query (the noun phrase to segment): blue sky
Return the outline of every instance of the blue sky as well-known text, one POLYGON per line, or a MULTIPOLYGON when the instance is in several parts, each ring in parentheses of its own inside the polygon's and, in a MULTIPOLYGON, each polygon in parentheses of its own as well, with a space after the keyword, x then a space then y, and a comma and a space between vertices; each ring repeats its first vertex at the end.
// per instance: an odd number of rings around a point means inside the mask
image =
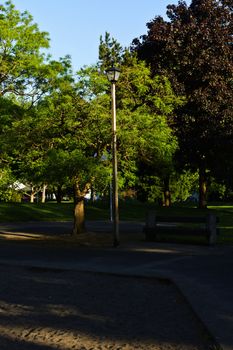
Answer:
POLYGON ((147 33, 146 23, 153 19, 157 15, 166 16, 166 6, 171 3, 177 4, 179 0, 115 0, 115 6, 113 1, 105 0, 12 0, 17 9, 21 11, 28 10, 33 17, 35 22, 39 25, 40 30, 49 32, 51 41, 51 46, 49 51, 55 60, 67 54, 71 55, 74 69, 76 70, 85 65, 89 65, 98 61, 98 48, 100 35, 104 35, 107 30, 123 47, 129 46, 133 39, 147 33))

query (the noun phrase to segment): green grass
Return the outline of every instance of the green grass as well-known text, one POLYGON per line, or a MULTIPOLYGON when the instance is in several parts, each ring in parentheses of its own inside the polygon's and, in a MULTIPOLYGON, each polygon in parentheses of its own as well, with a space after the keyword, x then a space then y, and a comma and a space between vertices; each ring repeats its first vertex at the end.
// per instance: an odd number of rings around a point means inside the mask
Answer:
MULTIPOLYGON (((128 200, 126 201, 120 201, 119 204, 119 212, 120 220, 124 220, 143 221, 145 220, 146 214, 149 208, 153 207, 152 205, 145 203, 141 203, 135 200, 128 200)), ((95 205, 89 204, 86 206, 86 210, 87 218, 92 219, 109 219, 110 217, 110 203, 107 201, 100 201, 95 203, 95 205)))
MULTIPOLYGON (((73 214, 74 204, 69 202, 65 202, 58 204, 55 202, 43 203, 5 203, 1 202, 0 205, 0 222, 40 221, 68 221, 73 220, 73 214)), ((106 203, 96 203, 96 205, 86 205, 86 219, 91 220, 107 220, 110 216, 109 212, 109 208, 106 203)))
MULTIPOLYGON (((120 201, 119 208, 120 216, 120 220, 130 220, 145 221, 147 211, 153 208, 157 211, 158 215, 165 216, 204 216, 210 212, 214 213, 219 219, 218 227, 220 231, 218 242, 221 243, 233 244, 233 203, 214 203, 208 206, 208 209, 201 210, 193 206, 175 205, 170 208, 156 207, 148 203, 142 203, 132 200, 128 200, 126 201, 120 201)), ((73 203, 63 203, 59 204, 52 202, 50 203, 40 204, 20 203, 0 203, 0 222, 40 221, 67 221, 73 219, 73 203)), ((109 220, 110 216, 109 201, 100 201, 93 204, 86 204, 86 220, 109 220)), ((172 239, 184 240, 184 238, 176 237, 169 237, 169 240, 172 239)), ((188 242, 193 238, 187 237, 188 242)))
POLYGON ((72 220, 73 208, 73 203, 63 203, 59 204, 55 203, 36 204, 26 203, 0 203, 0 222, 9 222, 32 221, 63 221, 72 220))

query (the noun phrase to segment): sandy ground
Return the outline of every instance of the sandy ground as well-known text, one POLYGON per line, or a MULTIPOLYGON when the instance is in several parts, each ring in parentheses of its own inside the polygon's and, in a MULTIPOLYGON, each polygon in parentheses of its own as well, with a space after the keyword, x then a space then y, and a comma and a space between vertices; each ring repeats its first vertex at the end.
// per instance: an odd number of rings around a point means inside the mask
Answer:
POLYGON ((198 320, 175 286, 168 282, 151 279, 128 277, 121 277, 101 274, 31 268, 11 267, 1 265, 0 270, 0 350, 51 350, 55 349, 70 350, 132 350, 136 349, 145 350, 201 350, 216 349, 202 325, 198 320))

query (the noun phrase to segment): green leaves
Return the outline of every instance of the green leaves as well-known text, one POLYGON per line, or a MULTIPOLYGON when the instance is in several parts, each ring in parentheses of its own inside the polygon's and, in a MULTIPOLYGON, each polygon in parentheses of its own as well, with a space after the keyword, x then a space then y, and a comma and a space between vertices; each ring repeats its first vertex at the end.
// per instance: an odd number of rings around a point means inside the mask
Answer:
POLYGON ((17 95, 21 95, 27 91, 27 94, 32 93, 32 91, 35 86, 33 80, 36 78, 38 70, 43 65, 44 56, 41 52, 41 48, 49 48, 49 43, 48 34, 44 32, 40 32, 37 26, 33 21, 32 16, 26 12, 22 14, 16 10, 13 4, 10 1, 0 7, 0 28, 1 32, 0 51, 0 94, 13 93, 17 95))
POLYGON ((107 68, 108 68, 112 66, 113 65, 119 65, 121 62, 124 51, 122 47, 115 39, 110 37, 110 33, 106 32, 104 37, 104 39, 102 35, 100 36, 99 53, 100 67, 103 73, 107 68))
MULTIPOLYGON (((169 21, 165 21, 161 17, 157 17, 148 24, 149 33, 140 40, 134 41, 135 49, 141 59, 145 59, 150 65, 154 76, 162 72, 168 77, 174 90, 180 95, 185 97, 184 104, 177 104, 176 113, 171 121, 179 141, 179 160, 184 164, 188 164, 195 169, 205 163, 205 167, 213 169, 217 166, 216 158, 217 154, 220 160, 223 156, 222 148, 230 148, 232 153, 232 142, 228 136, 233 124, 232 104, 233 90, 233 77, 232 14, 232 4, 226 1, 206 0, 192 0, 189 8, 184 0, 175 5, 168 6, 168 13, 169 21), (227 133, 223 126, 225 124, 224 120, 232 120, 227 133)), ((158 98, 156 104, 162 106, 158 98)), ((225 159, 225 164, 230 160, 225 159)))
POLYGON ((83 67, 75 76, 72 71, 71 58, 67 56, 55 62, 41 51, 49 47, 49 34, 40 31, 29 13, 19 13, 10 1, 0 7, 0 28, 1 32, 0 51, 0 108, 1 130, 0 141, 2 148, 2 155, 11 163, 13 171, 17 176, 32 184, 49 183, 61 187, 62 185, 71 186, 75 184, 80 190, 94 186, 102 189, 109 184, 111 168, 111 144, 112 138, 110 85, 103 71, 113 63, 121 66, 121 77, 117 84, 117 141, 119 173, 119 181, 122 187, 132 187, 139 182, 139 164, 147 165, 153 168, 156 173, 155 178, 169 168, 177 144, 168 122, 173 116, 173 109, 183 101, 175 95, 166 76, 152 76, 149 68, 126 49, 122 49, 121 45, 107 33, 101 38, 99 48, 100 60, 96 65, 83 67))

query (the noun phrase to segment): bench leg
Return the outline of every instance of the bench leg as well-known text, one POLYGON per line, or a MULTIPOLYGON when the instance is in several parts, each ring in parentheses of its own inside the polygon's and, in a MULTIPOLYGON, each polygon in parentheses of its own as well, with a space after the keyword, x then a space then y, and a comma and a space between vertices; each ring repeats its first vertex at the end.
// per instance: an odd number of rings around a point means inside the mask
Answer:
POLYGON ((216 244, 217 240, 217 236, 216 221, 216 216, 212 214, 209 214, 207 217, 207 224, 206 222, 207 227, 208 237, 208 241, 209 245, 213 245, 216 244))

